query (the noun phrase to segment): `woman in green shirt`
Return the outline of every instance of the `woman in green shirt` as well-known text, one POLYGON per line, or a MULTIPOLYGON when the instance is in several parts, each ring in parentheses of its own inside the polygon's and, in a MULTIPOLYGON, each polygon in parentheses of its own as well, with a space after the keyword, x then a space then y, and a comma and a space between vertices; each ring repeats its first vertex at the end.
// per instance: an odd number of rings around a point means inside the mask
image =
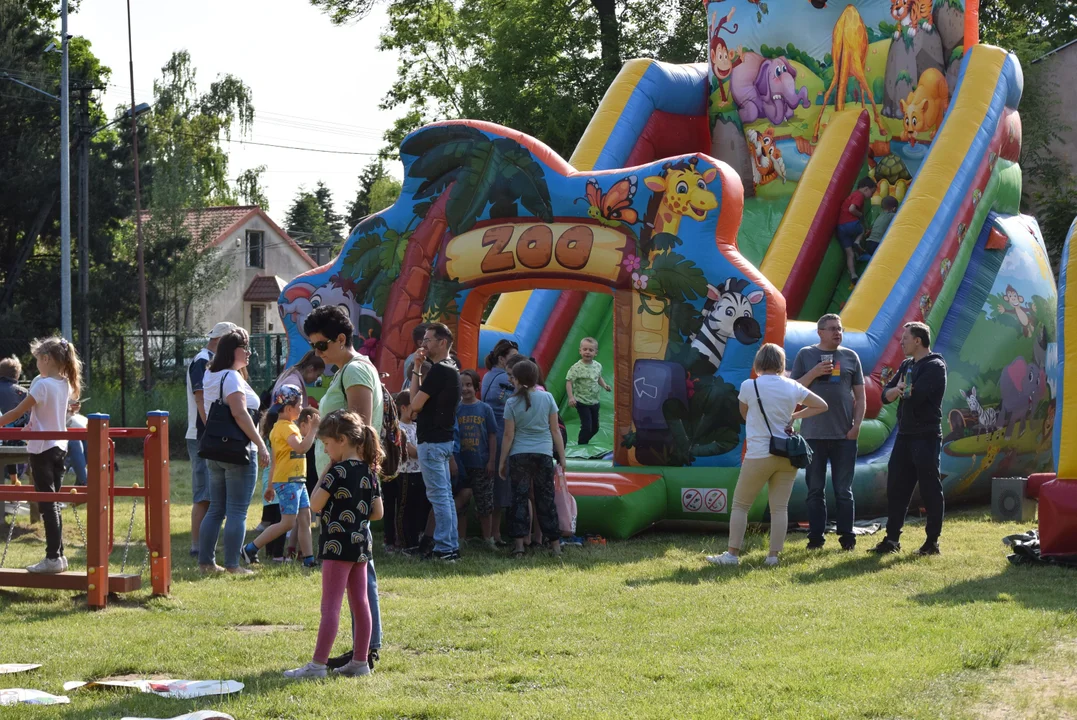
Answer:
MULTIPOLYGON (((336 410, 346 409, 359 415, 364 424, 371 426, 380 438, 383 418, 383 392, 378 371, 371 361, 352 347, 353 327, 346 313, 339 306, 323 306, 316 309, 304 320, 303 330, 315 351, 324 363, 338 368, 320 402, 319 411, 323 417, 336 410)), ((374 563, 372 556, 367 566, 368 596, 372 619, 372 629, 368 663, 372 669, 382 642, 380 607, 374 563)), ((316 462, 320 477, 329 470, 331 463, 320 438, 316 444, 316 462)), ((353 651, 349 651, 329 660, 330 668, 340 667, 352 660, 353 651)))

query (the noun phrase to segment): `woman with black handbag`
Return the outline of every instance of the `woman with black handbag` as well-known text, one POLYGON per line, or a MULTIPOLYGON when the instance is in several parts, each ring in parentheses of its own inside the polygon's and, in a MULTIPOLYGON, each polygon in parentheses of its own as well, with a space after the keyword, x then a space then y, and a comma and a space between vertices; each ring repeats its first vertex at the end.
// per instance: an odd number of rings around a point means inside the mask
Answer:
POLYGON ((250 356, 248 333, 240 328, 220 338, 216 353, 206 371, 203 383, 203 401, 207 416, 206 426, 199 443, 199 455, 208 461, 210 506, 200 526, 199 539, 199 565, 203 572, 227 571, 234 574, 251 574, 250 570, 240 566, 240 550, 245 536, 247 512, 254 492, 259 463, 269 466, 269 453, 258 431, 255 417, 260 404, 258 395, 247 382, 247 367, 250 356), (222 523, 224 523, 224 568, 216 565, 215 550, 222 523))
POLYGON ((784 545, 788 523, 788 504, 798 467, 805 467, 810 457, 806 442, 791 430, 791 421, 827 412, 828 406, 824 400, 798 383, 785 377, 785 353, 778 345, 767 343, 762 346, 754 359, 753 368, 757 378, 745 380, 739 389, 740 411, 746 423, 746 449, 733 497, 729 534, 729 549, 721 555, 707 557, 708 562, 720 565, 737 565, 746 531, 748 512, 762 488, 767 485, 771 520, 769 554, 764 563, 773 567, 779 563, 778 556, 784 545), (796 412, 797 405, 806 406, 796 412))

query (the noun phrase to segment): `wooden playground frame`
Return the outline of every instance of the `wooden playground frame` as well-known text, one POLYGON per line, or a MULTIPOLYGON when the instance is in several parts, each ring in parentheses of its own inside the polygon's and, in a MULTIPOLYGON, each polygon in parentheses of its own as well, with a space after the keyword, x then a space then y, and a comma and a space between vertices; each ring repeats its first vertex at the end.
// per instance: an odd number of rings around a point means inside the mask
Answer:
POLYGON ((74 590, 86 590, 89 609, 106 608, 108 594, 130 592, 142 588, 141 574, 109 574, 109 557, 113 547, 115 502, 118 497, 143 498, 146 523, 146 540, 153 596, 169 595, 171 585, 169 440, 168 411, 147 412, 146 428, 110 428, 108 415, 92 414, 87 417, 89 427, 58 432, 25 431, 20 429, 0 429, 0 440, 81 440, 85 442, 87 461, 87 483, 85 487, 63 486, 60 492, 39 492, 27 486, 0 485, 0 501, 57 502, 86 505, 86 572, 71 571, 55 574, 38 574, 16 569, 0 569, 0 586, 74 590), (144 438, 144 486, 116 487, 114 474, 115 438, 129 439, 144 438))

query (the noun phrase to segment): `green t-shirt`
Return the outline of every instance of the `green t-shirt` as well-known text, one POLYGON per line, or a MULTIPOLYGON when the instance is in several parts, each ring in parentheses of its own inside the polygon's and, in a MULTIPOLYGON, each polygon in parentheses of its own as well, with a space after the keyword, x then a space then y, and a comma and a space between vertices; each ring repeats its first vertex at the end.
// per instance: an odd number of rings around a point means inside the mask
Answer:
MULTIPOLYGON (((370 388, 372 392, 372 403, 371 424, 380 436, 383 416, 383 399, 382 388, 377 369, 364 355, 354 359, 335 374, 321 400, 319 406, 319 412, 322 418, 334 411, 347 408, 346 388, 358 385, 370 388)), ((316 460, 318 474, 320 478, 330 466, 330 460, 325 450, 324 445, 320 439, 316 443, 316 460)))
POLYGON ((578 403, 589 405, 600 404, 600 392, 599 380, 602 374, 602 366, 597 360, 587 364, 581 360, 572 365, 566 376, 566 381, 572 381, 572 392, 578 403))

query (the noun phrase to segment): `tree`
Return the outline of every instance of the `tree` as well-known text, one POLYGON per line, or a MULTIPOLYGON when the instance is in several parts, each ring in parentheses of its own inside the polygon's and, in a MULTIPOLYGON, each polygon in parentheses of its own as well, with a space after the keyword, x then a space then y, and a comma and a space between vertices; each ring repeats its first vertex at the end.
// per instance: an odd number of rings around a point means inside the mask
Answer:
POLYGON ((1038 217, 1053 267, 1057 268, 1067 231, 1077 210, 1077 182, 1072 167, 1056 150, 1063 143, 1060 133, 1068 129, 1069 121, 1057 103, 1059 78, 1054 78, 1044 64, 1033 62, 1051 50, 1077 38, 1077 3, 1052 0, 1031 0, 1025 3, 1014 0, 995 0, 981 4, 981 40, 1013 51, 1021 62, 1025 78, 1020 110, 1023 123, 1021 164, 1025 182, 1023 186, 1025 211, 1038 217))
MULTIPOLYGON (((155 329, 174 332, 200 325, 199 300, 212 296, 229 282, 235 255, 212 250, 212 241, 223 228, 187 222, 189 215, 211 205, 232 205, 237 200, 228 180, 228 156, 221 144, 230 137, 234 126, 242 133, 249 132, 255 113, 249 88, 237 77, 225 74, 211 83, 207 92, 199 92, 195 70, 188 51, 176 51, 162 69, 162 77, 154 82, 154 108, 149 124, 148 164, 152 167, 146 181, 147 215, 143 230, 149 298, 155 329), (193 237, 191 227, 199 227, 198 235, 193 237)), ((257 181, 259 169, 245 173, 238 184, 243 192, 260 194, 257 181)))
POLYGON ((354 227, 364 217, 372 213, 370 198, 372 188, 376 182, 387 175, 382 159, 378 158, 369 163, 362 171, 358 179, 359 188, 356 197, 349 205, 346 223, 349 230, 354 227))
POLYGON ((316 188, 313 194, 323 215, 326 226, 329 230, 335 239, 341 239, 343 234, 343 218, 333 209, 333 202, 331 192, 323 181, 319 180, 316 185, 316 188))
POLYGON ((267 169, 264 164, 244 171, 236 180, 236 193, 240 201, 249 205, 255 205, 268 212, 270 203, 261 186, 261 177, 267 169))
POLYGON ((291 207, 287 212, 285 218, 286 231, 295 238, 314 244, 332 244, 336 239, 326 220, 324 210, 318 200, 316 194, 300 188, 291 207))
POLYGON ((402 188, 401 182, 390 176, 386 175, 376 180, 371 188, 369 204, 370 213, 375 213, 390 207, 400 195, 402 188))
MULTIPOLYGON (((59 102, 14 83, 0 78, 0 324, 4 337, 23 340, 54 332, 59 325, 59 200, 59 102)), ((58 5, 42 1, 27 2, 0 2, 0 66, 9 76, 58 96, 59 92, 60 56, 43 50, 56 39, 52 29, 58 5)), ((90 156, 92 198, 89 231, 93 260, 108 258, 107 248, 120 218, 130 213, 130 156, 115 133, 104 132, 93 138, 90 156)), ((73 36, 69 45, 71 83, 103 86, 111 72, 93 55, 89 41, 73 36)), ((93 305, 95 324, 108 327, 132 308, 123 298, 110 303, 93 305)), ((108 122, 93 94, 90 100, 90 124, 96 128, 108 122)), ((123 281, 122 268, 106 263, 104 282, 123 281)), ((78 122, 72 113, 72 142, 78 141, 78 122)), ((72 177, 73 201, 77 198, 78 182, 72 177)))
MULTIPOLYGON (((705 59, 706 23, 702 3, 683 0, 592 0, 587 4, 575 0, 396 0, 388 6, 389 21, 380 48, 400 52, 397 80, 383 101, 383 108, 406 111, 386 137, 391 155, 407 133, 430 121, 465 117, 496 122, 538 137, 566 157, 574 148, 605 91, 626 57, 659 57, 674 62, 693 62, 705 59)), ((325 9, 335 23, 348 22, 370 8, 366 0, 316 0, 314 4, 325 9)))

